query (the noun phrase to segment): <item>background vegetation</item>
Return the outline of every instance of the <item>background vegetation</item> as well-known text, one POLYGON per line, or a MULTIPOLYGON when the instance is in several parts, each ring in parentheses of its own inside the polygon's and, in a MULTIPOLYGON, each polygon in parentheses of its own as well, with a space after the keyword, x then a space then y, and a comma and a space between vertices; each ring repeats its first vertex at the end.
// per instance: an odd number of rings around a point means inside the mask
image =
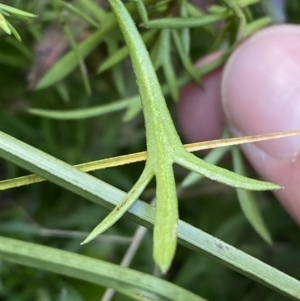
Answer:
MULTIPOLYGON (((36 14, 37 18, 26 20, 9 19, 22 38, 22 44, 13 37, 1 31, 0 60, 0 130, 72 165, 145 150, 145 134, 143 118, 136 101, 120 109, 97 116, 72 120, 50 118, 31 114, 27 109, 36 108, 64 111, 115 103, 138 93, 129 58, 99 74, 98 67, 125 44, 117 27, 106 34, 102 41, 89 50, 84 66, 77 68, 60 81, 42 89, 34 90, 41 77, 71 47, 67 35, 74 38, 75 45, 85 40, 101 28, 101 11, 89 7, 96 1, 72 1, 64 3, 72 4, 89 19, 85 20, 59 1, 42 0, 24 1, 15 0, 1 3, 36 14)), ((119 264, 131 241, 138 225, 124 218, 92 243, 80 247, 80 243, 99 221, 107 215, 108 210, 50 182, 45 182, 3 191, 0 197, 0 235, 65 250, 119 264)), ((234 189, 203 179, 192 186, 180 192, 180 219, 226 242, 295 278, 300 280, 300 252, 299 229, 270 193, 256 193, 258 203, 273 242, 270 246, 254 231, 242 212, 234 189)), ((192 250, 179 246, 170 271, 164 278, 187 289, 208 300, 289 300, 283 296, 192 250)), ((106 288, 84 281, 7 262, 1 260, 0 300, 48 300, 82 300, 91 301, 100 300, 106 288)), ((195 27, 191 30, 190 57, 192 62, 218 48, 227 47, 224 43, 233 43, 232 37, 236 32, 237 25, 233 22, 228 24, 227 37, 219 37, 214 26, 195 27)), ((137 163, 91 172, 94 176, 126 192, 132 187, 143 169, 144 163, 137 163)), ((159 275, 152 258, 152 232, 148 230, 129 267, 142 272, 159 275)), ((169 8, 148 6, 150 19, 171 15, 178 15, 178 1, 162 1, 169 8)), ((0 160, 0 178, 5 179, 26 175, 28 172, 5 160, 0 160)), ((299 23, 300 6, 297 0, 288 0, 286 4, 286 22, 299 23)), ((171 112, 176 105, 176 89, 172 87, 163 67, 157 70, 161 82, 169 84, 168 102, 171 112)), ((191 77, 191 71, 183 67, 180 57, 175 50, 171 54, 177 77, 191 77)), ((248 18, 259 18, 271 12, 258 3, 246 10, 248 18)), ((153 181, 141 197, 143 201, 151 200, 155 194, 153 181)), ((188 173, 180 168, 175 168, 176 181, 179 185, 188 173)), ((155 35, 148 42, 149 49, 154 58, 158 39, 155 35)), ((227 154, 218 165, 231 169, 231 157, 227 154)), ((98 1, 104 12, 110 9, 105 1, 98 1)), ((138 24, 143 23, 136 9, 133 15, 138 24)), ((114 300, 132 300, 124 295, 117 295, 114 300)), ((141 27, 141 33, 148 32, 141 27)), ((80 57, 75 62, 79 65, 80 57)))

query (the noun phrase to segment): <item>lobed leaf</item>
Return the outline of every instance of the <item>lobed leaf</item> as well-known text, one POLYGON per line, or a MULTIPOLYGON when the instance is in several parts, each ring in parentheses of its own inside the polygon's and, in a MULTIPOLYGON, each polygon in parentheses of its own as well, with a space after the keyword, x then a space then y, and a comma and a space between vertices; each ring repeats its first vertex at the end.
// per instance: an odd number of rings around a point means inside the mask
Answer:
MULTIPOLYGON (((30 171, 36 173, 58 185, 75 193, 84 197, 89 200, 102 205, 110 209, 121 201, 126 194, 118 189, 99 180, 94 177, 84 173, 57 159, 0 131, 0 156, 5 159, 30 171)), ((251 256, 180 220, 178 226, 178 232, 179 242, 183 245, 213 258, 244 275, 272 288, 285 295, 295 299, 300 299, 300 282, 251 256)), ((141 201, 137 201, 128 211, 127 216, 145 226, 150 227, 154 224, 155 215, 155 211, 153 207, 141 201)), ((18 247, 14 243, 12 256, 6 258, 6 260, 12 259, 17 259, 16 252, 23 250, 22 246, 18 247)), ((0 249, 3 255, 3 248, 7 248, 10 244, 6 241, 2 240, 0 249)), ((54 272, 61 271, 59 262, 54 272)), ((35 263, 36 259, 31 259, 32 266, 40 263, 35 263)), ((22 259, 18 263, 24 264, 29 262, 22 259)), ((35 248, 31 248, 29 254, 33 254, 35 248)), ((37 252, 41 255, 48 252, 37 252)), ((74 257, 79 255, 72 254, 74 257)))

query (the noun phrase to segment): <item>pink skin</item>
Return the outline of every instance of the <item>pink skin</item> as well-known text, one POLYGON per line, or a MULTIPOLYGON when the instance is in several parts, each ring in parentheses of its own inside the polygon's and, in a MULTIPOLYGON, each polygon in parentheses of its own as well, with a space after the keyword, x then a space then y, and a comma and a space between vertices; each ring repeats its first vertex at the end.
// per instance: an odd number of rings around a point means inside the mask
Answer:
MULTIPOLYGON (((216 70, 205 77, 203 81, 204 85, 203 90, 196 84, 191 84, 183 87, 180 93, 180 97, 181 101, 178 103, 177 110, 177 118, 181 129, 187 142, 193 142, 217 139, 221 136, 225 123, 225 116, 222 107, 220 106, 221 92, 221 70, 216 70), (199 129, 202 124, 203 128, 199 129), (200 119, 202 123, 198 123, 200 119)), ((202 60, 197 64, 197 67, 207 64, 219 57, 221 53, 215 53, 202 60)))
MULTIPOLYGON (((182 89, 180 104, 178 108, 178 121, 183 134, 189 142, 200 140, 215 139, 220 137, 220 132, 223 126, 223 120, 219 113, 219 109, 223 106, 228 124, 236 136, 252 135, 282 131, 300 129, 300 27, 291 25, 278 25, 261 31, 244 42, 233 54, 222 71, 215 72, 205 79, 205 92, 201 91, 194 83, 182 89), (210 128, 218 129, 213 131, 206 131, 210 128), (196 111, 200 112, 197 117, 196 111), (210 120, 209 125, 206 120, 210 120)), ((263 179, 277 183, 285 188, 275 192, 280 201, 296 222, 300 225, 300 136, 242 145, 242 149, 250 162, 263 179)))

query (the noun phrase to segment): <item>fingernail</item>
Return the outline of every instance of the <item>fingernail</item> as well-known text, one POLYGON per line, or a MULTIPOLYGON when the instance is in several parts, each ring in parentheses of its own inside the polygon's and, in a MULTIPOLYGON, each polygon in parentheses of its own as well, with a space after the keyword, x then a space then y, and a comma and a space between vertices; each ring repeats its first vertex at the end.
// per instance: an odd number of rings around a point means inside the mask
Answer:
MULTIPOLYGON (((225 68, 222 83, 222 100, 227 119, 235 131, 243 135, 254 135, 300 129, 300 26, 281 25, 266 29, 255 35, 241 45, 230 58, 225 68)), ((299 155, 300 147, 300 136, 285 138, 256 143, 259 148, 270 156, 282 160, 288 160, 293 161, 299 155)))

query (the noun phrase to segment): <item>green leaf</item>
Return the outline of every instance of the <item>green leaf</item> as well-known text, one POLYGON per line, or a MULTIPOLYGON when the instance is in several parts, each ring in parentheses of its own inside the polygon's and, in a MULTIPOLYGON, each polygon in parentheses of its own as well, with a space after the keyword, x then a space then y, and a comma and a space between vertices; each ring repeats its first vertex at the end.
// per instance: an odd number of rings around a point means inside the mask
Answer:
POLYGON ((201 174, 210 179, 236 188, 240 188, 259 191, 280 189, 281 187, 278 185, 268 182, 261 181, 244 177, 228 170, 219 167, 208 163, 187 152, 182 152, 177 158, 176 156, 175 162, 182 166, 195 172, 201 174), (201 164, 199 164, 199 160, 201 160, 201 164))
POLYGON ((99 285, 112 288, 120 292, 137 300, 166 300, 183 301, 181 300, 202 301, 206 300, 186 290, 159 278, 110 263, 84 256, 61 250, 20 241, 8 238, 0 237, 0 258, 3 260, 31 267, 90 282, 99 285))
POLYGON ((245 29, 245 36, 246 36, 250 35, 259 30, 271 24, 272 23, 272 19, 269 17, 263 17, 256 20, 251 22, 252 23, 248 23, 245 29))
POLYGON ((74 37, 71 29, 68 24, 66 19, 65 18, 63 13, 59 10, 58 5, 55 5, 56 10, 60 20, 63 25, 64 31, 67 37, 72 48, 73 52, 75 55, 76 64, 78 65, 81 73, 82 81, 84 85, 86 92, 88 96, 91 94, 91 88, 87 73, 87 69, 84 62, 83 58, 80 53, 79 48, 76 41, 74 37))
MULTIPOLYGON (((111 67, 112 77, 116 88, 119 94, 119 95, 124 96, 126 93, 126 88, 124 78, 124 74, 122 69, 122 65, 118 64, 111 67)), ((106 40, 107 48, 109 56, 115 53, 118 49, 118 42, 116 39, 112 38, 107 38, 106 40)))
POLYGON ((106 27, 104 27, 97 31, 77 46, 76 54, 74 51, 69 52, 60 59, 41 79, 37 84, 36 89, 42 89, 54 84, 64 78, 76 68, 78 64, 78 55, 83 59, 97 46, 103 37, 106 31, 110 30, 113 25, 113 22, 109 22, 106 27))
POLYGON ((148 21, 148 16, 146 8, 144 3, 143 0, 134 0, 135 4, 137 8, 137 10, 145 26, 147 27, 148 21))
MULTIPOLYGON (((96 203, 111 209, 121 201, 126 194, 118 189, 59 160, 0 131, 0 156, 5 159, 45 178, 70 191, 96 203)), ((200 230, 180 220, 178 226, 178 233, 179 241, 182 245, 202 253, 221 262, 227 266, 259 282, 272 288, 285 295, 296 299, 300 299, 300 282, 251 256, 200 230)), ((155 209, 151 206, 138 200, 128 211, 127 216, 145 226, 150 227, 154 224, 155 216, 155 209)), ((14 244, 11 260, 19 258, 14 254, 24 249, 14 244)), ((1 243, 0 253, 9 246, 8 242, 1 243)), ((58 264, 54 272, 63 271, 58 264)), ((19 263, 30 263, 22 258, 19 263)), ((29 254, 33 254, 34 248, 30 248, 29 254)), ((33 258, 31 267, 36 261, 33 258)), ((41 255, 47 252, 37 252, 41 255)), ((79 255, 72 254, 74 257, 79 255)))
POLYGON ((243 10, 241 9, 240 4, 236 3, 236 1, 228 0, 222 0, 227 7, 231 10, 238 23, 237 33, 236 40, 239 41, 243 38, 245 37, 245 28, 247 23, 245 14, 243 10))
POLYGON ((211 5, 207 7, 207 12, 212 13, 210 14, 215 14, 227 12, 225 11, 227 10, 226 7, 218 5, 211 5))
POLYGON ((77 55, 79 55, 84 59, 99 43, 102 39, 106 32, 112 28, 114 24, 112 20, 106 24, 106 26, 98 30, 77 46, 77 53, 73 51, 69 52, 65 55, 41 78, 36 87, 37 90, 45 88, 52 85, 66 77, 68 75, 77 67, 78 63, 77 55))
POLYGON ((27 110, 28 113, 39 116, 53 119, 64 120, 72 120, 90 118, 114 112, 125 109, 132 105, 137 104, 140 100, 139 95, 135 96, 113 102, 108 104, 96 106, 89 108, 78 109, 65 111, 52 110, 40 109, 35 109, 35 108, 27 110))
POLYGON ((163 31, 160 31, 160 34, 157 40, 153 44, 149 54, 155 70, 158 70, 162 65, 163 60, 162 59, 162 55, 164 51, 162 47, 161 46, 163 42, 162 37, 162 35, 163 31))
POLYGON ((0 4, 0 10, 2 10, 7 12, 17 17, 34 18, 37 16, 31 13, 26 12, 4 4, 0 4))
MULTIPOLYGON (((160 197, 157 200, 157 207, 162 212, 157 212, 154 230, 154 254, 157 254, 170 243, 170 251, 166 250, 163 256, 155 257, 160 268, 164 273, 170 265, 174 254, 174 245, 176 245, 176 239, 174 222, 177 218, 177 200, 175 187, 172 183, 174 182, 173 174, 169 172, 174 162, 206 176, 214 180, 227 184, 231 186, 257 190, 274 189, 279 188, 276 184, 269 183, 246 178, 203 161, 186 151, 180 140, 168 110, 159 82, 152 64, 147 50, 135 25, 131 17, 123 4, 120 0, 109 0, 110 4, 118 22, 128 47, 136 77, 142 103, 146 127, 147 149, 147 160, 145 169, 142 175, 146 174, 153 174, 158 179, 157 190, 157 196, 164 195, 168 197, 167 201, 160 197), (175 216, 172 219, 167 213, 170 207, 175 216), (171 242, 170 239, 170 229, 172 229, 171 242), (158 185, 165 185, 161 187, 158 189, 158 185), (161 228, 158 227, 164 224, 161 228)), ((110 226, 121 217, 114 210, 104 221, 109 221, 110 226)), ((146 176, 144 180, 142 176, 138 182, 138 190, 148 184, 146 176)), ((179 45, 176 33, 174 33, 175 41, 182 54, 184 50, 181 45, 179 45)), ((124 201, 121 208, 129 207, 124 201)), ((129 198, 130 205, 134 198, 129 198)), ((101 224, 96 227, 102 229, 101 224)), ((104 224, 103 229, 107 228, 104 224)))
MULTIPOLYGON (((188 3, 187 6, 188 13, 191 17, 198 18, 203 18, 201 17, 206 16, 206 14, 202 12, 199 8, 194 5, 193 5, 190 3, 188 3)), ((203 29, 207 31, 210 34, 208 35, 214 36, 214 26, 213 28, 214 23, 212 24, 211 24, 203 26, 203 29)))
POLYGON ((150 181, 153 178, 154 174, 147 166, 138 180, 132 188, 127 194, 126 196, 114 209, 101 223, 96 226, 88 236, 81 244, 85 244, 89 242, 105 231, 112 226, 115 222, 119 220, 133 204, 139 197, 150 181))
POLYGON ((170 93, 172 97, 175 101, 178 101, 179 96, 179 92, 175 73, 171 59, 172 56, 171 51, 171 47, 170 30, 168 29, 163 29, 161 32, 160 40, 161 39, 160 49, 161 55, 160 53, 160 58, 164 73, 169 89, 170 93))
POLYGON ((227 10, 225 13, 215 14, 203 16, 199 18, 199 17, 177 18, 166 18, 154 20, 150 20, 147 24, 147 28, 151 28, 164 29, 162 28, 177 29, 188 28, 201 27, 207 25, 213 24, 226 19, 230 14, 227 10))
POLYGON ((14 26, 12 26, 10 22, 6 21, 7 25, 9 28, 12 35, 20 42, 22 41, 21 37, 17 31, 14 26))
POLYGON ((5 33, 10 35, 11 34, 11 30, 5 18, 1 12, 0 13, 0 29, 2 29, 5 33))
MULTIPOLYGON (((183 28, 181 32, 181 37, 182 43, 185 49, 184 48, 185 53, 189 53, 190 51, 190 29, 188 28, 183 28)), ((188 4, 187 0, 183 0, 181 1, 180 10, 180 15, 185 18, 188 17, 188 4)))
MULTIPOLYGON (((271 244, 272 240, 269 232, 265 224, 258 205, 253 192, 241 189, 237 189, 237 193, 240 205, 246 217, 250 223, 259 235, 269 244, 271 244)), ((247 176, 246 170, 243 161, 241 154, 238 148, 234 147, 232 150, 233 159, 234 167, 234 171, 242 175, 247 176)))
MULTIPOLYGON (((209 153, 203 160, 211 164, 215 164, 214 165, 218 163, 224 155, 229 149, 228 147, 223 147, 219 148, 216 148, 210 151, 209 153)), ((194 172, 190 172, 184 179, 181 184, 181 187, 187 188, 188 187, 195 184, 196 182, 200 181, 203 177, 203 175, 194 172)))
POLYGON ((92 19, 85 13, 84 13, 79 9, 70 3, 66 3, 65 1, 60 0, 56 0, 56 1, 59 5, 60 6, 66 10, 67 10, 79 18, 87 23, 93 27, 98 28, 99 28, 100 24, 99 24, 92 19))
POLYGON ((191 61, 189 56, 188 53, 185 52, 184 47, 177 31, 176 30, 172 30, 172 36, 179 54, 182 63, 189 74, 197 83, 201 85, 202 84, 201 79, 197 73, 192 62, 191 61))
MULTIPOLYGON (((129 54, 129 52, 127 47, 125 44, 125 46, 118 49, 115 53, 110 55, 105 61, 101 63, 97 70, 98 73, 101 73, 111 68, 115 65, 119 63, 126 58, 129 54)), ((157 33, 157 30, 150 30, 148 31, 141 36, 143 40, 146 45, 150 43, 153 39, 157 33)))
MULTIPOLYGON (((42 89, 52 85, 57 82, 61 80, 71 73, 78 65, 78 61, 76 58, 77 55, 72 51, 64 55, 41 79, 37 84, 36 89, 42 89)), ((89 37, 79 44, 77 49, 79 54, 83 59, 87 57, 99 44, 103 39, 106 34, 116 26, 116 21, 112 13, 106 15, 105 19, 103 19, 103 23, 101 28, 93 33, 89 37)), ((131 12, 135 8, 132 3, 128 3, 128 8, 131 12)))
POLYGON ((142 108, 139 100, 139 103, 133 103, 129 105, 122 119, 124 121, 122 122, 127 122, 133 119, 134 118, 141 112, 142 108))
POLYGON ((172 165, 167 166, 163 161, 160 165, 161 170, 156 172, 156 183, 157 187, 156 192, 156 203, 154 237, 153 256, 157 265, 158 265, 163 273, 166 273, 170 267, 173 257, 174 257, 177 244, 178 220, 178 206, 175 181, 173 172, 172 165))
POLYGON ((94 18, 98 20, 101 24, 105 23, 106 18, 107 14, 105 10, 97 3, 92 0, 78 0, 76 1, 80 7, 88 12, 92 15, 94 16, 94 18))

